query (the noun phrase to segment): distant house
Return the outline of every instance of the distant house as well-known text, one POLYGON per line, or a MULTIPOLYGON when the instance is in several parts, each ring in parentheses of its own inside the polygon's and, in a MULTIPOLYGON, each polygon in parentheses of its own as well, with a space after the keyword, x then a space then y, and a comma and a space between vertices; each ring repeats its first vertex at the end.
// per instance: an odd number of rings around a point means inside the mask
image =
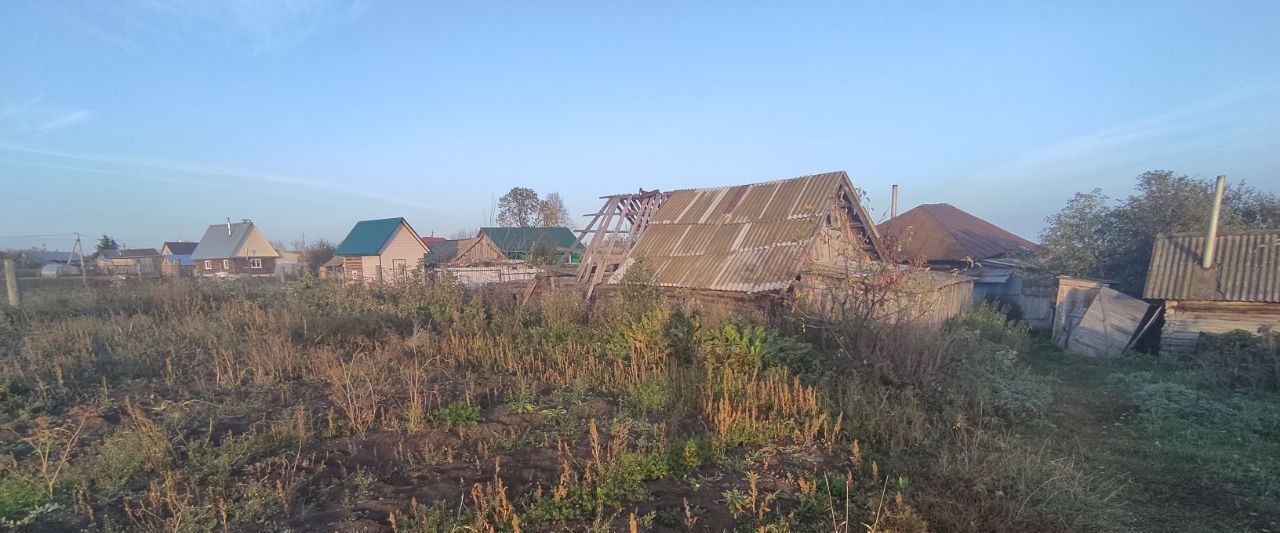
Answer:
POLYGON ((73 252, 39 250, 21 251, 21 258, 27 262, 33 264, 38 265, 59 264, 57 265, 79 264, 81 260, 80 254, 73 252))
POLYGON ((931 265, 955 268, 967 268, 986 260, 1012 257, 1035 248, 1034 243, 949 204, 942 203, 921 205, 878 225, 880 234, 896 244, 902 259, 907 261, 922 260, 931 265))
POLYGON ((319 277, 326 279, 343 279, 343 270, 344 258, 336 255, 320 266, 319 277))
POLYGON ((1023 273, 1032 268, 1031 264, 1018 257, 1038 246, 1032 242, 947 203, 921 205, 878 225, 880 232, 899 260, 906 262, 922 262, 937 271, 955 271, 974 278, 974 298, 996 300, 1004 304, 1013 304, 1034 329, 1049 329, 1052 324, 1054 295, 1056 290, 1052 281, 1028 283, 1023 273))
POLYGON ((96 261, 98 269, 102 272, 113 275, 141 275, 146 276, 159 274, 161 270, 161 255, 159 251, 150 248, 142 249, 104 250, 99 253, 96 261))
POLYGON ((460 248, 474 242, 474 238, 470 239, 461 239, 443 240, 436 242, 428 243, 429 251, 423 256, 423 266, 429 270, 443 266, 453 262, 457 259, 460 248))
POLYGON ((251 221, 245 220, 238 223, 215 224, 210 226, 191 255, 198 276, 258 276, 271 275, 275 269, 275 264, 279 255, 259 229, 251 221))
POLYGON ((1217 233, 1209 268, 1202 265, 1206 238, 1205 233, 1186 233, 1156 236, 1143 298, 1164 301, 1164 322, 1160 338, 1160 352, 1172 354, 1186 354, 1194 351, 1201 336, 1226 333, 1237 329, 1257 333, 1264 328, 1280 332, 1280 230, 1222 231, 1217 233))
POLYGON ((195 264, 191 257, 198 243, 196 242, 173 241, 164 243, 160 252, 162 256, 161 272, 166 275, 192 276, 195 271, 195 264))
POLYGON ((570 229, 562 227, 488 227, 480 229, 476 242, 460 253, 460 257, 466 260, 486 254, 493 249, 499 250, 505 258, 520 261, 529 261, 541 256, 551 261, 557 261, 565 252, 569 252, 571 262, 576 262, 581 254, 581 248, 570 250, 578 239, 570 229))
POLYGON ((434 244, 445 242, 449 240, 442 237, 430 236, 421 237, 422 242, 429 247, 434 244))
POLYGON ((350 280, 363 281, 374 281, 407 276, 418 267, 429 250, 420 237, 404 219, 394 218, 361 221, 356 224, 335 251, 335 255, 344 258, 343 268, 345 277, 350 280))

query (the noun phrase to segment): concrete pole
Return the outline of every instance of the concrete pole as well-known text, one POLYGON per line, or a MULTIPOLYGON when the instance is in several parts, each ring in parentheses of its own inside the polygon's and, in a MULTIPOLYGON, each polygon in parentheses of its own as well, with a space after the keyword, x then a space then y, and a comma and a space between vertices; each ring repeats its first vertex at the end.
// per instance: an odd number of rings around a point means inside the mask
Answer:
POLYGON ((896 218, 898 211, 898 196, 899 186, 896 184, 892 185, 891 202, 890 219, 896 218))
POLYGON ((1225 175, 1219 175, 1217 179, 1214 202, 1212 207, 1210 220, 1202 255, 1202 267, 1208 269, 1213 267, 1217 233, 1219 221, 1221 206, 1224 195, 1226 180, 1225 175))
POLYGON ((4 260, 3 264, 5 276, 7 292, 8 302, 10 306, 17 307, 21 307, 21 301, 18 284, 16 264, 14 260, 4 260))

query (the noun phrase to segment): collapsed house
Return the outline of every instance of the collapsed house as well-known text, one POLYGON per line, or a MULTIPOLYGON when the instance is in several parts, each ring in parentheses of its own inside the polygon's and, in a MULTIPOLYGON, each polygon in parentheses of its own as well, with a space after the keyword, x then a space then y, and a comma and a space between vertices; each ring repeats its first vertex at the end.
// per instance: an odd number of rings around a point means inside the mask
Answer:
MULTIPOLYGON (((885 257, 876 228, 859 200, 859 193, 843 171, 737 186, 608 196, 604 207, 581 232, 580 241, 592 236, 575 274, 590 294, 597 286, 616 287, 636 268, 659 287, 693 293, 699 300, 754 305, 783 294, 821 304, 833 301, 831 294, 859 281, 885 257)), ((932 298, 945 293, 956 305, 934 301, 924 305, 931 310, 959 310, 972 300, 972 278, 920 273, 920 294, 932 298), (964 288, 958 291, 946 289, 958 285, 964 288)))
POLYGON ((1036 244, 985 220, 949 204, 941 203, 920 205, 879 225, 878 229, 895 257, 904 262, 920 262, 937 271, 954 271, 974 278, 974 298, 992 300, 1014 308, 1033 329, 1048 329, 1052 322, 1055 285, 1050 281, 1030 280, 1023 274, 1033 266, 1018 257, 1035 248, 1036 244))
POLYGON ((433 250, 422 257, 428 272, 447 272, 469 286, 511 282, 529 282, 562 258, 573 261, 580 257, 582 249, 576 242, 572 231, 563 227, 488 227, 480 229, 474 238, 451 240, 429 246, 433 250))
POLYGON ((1144 298, 1163 301, 1164 321, 1160 338, 1161 354, 1184 355, 1194 352, 1201 336, 1241 330, 1256 334, 1265 330, 1280 331, 1280 229, 1214 232, 1212 240, 1202 233, 1163 234, 1156 237, 1144 292, 1144 298))

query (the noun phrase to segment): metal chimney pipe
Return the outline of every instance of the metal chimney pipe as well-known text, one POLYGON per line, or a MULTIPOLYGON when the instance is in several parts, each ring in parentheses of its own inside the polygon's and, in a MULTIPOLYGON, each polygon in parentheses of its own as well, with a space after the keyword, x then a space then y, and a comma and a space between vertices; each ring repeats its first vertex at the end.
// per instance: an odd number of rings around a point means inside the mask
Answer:
POLYGON ((898 196, 899 186, 896 184, 892 185, 890 219, 897 217, 898 211, 898 196))
POLYGON ((1221 175, 1217 177, 1215 196, 1210 218, 1208 230, 1202 253, 1202 267, 1208 269, 1213 267, 1217 233, 1222 202, 1224 194, 1226 181, 1226 175, 1221 175))
POLYGON ((232 234, 232 230, 230 221, 229 217, 227 217, 226 222, 227 234, 229 238, 232 234))

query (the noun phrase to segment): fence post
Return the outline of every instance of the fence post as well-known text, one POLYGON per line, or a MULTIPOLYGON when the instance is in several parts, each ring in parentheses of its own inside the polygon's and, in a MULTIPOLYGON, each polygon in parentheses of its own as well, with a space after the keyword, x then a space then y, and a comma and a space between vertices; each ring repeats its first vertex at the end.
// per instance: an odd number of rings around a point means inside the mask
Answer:
POLYGON ((14 260, 4 260, 3 264, 5 273, 8 302, 10 306, 17 307, 21 307, 21 301, 17 279, 16 264, 14 260))

